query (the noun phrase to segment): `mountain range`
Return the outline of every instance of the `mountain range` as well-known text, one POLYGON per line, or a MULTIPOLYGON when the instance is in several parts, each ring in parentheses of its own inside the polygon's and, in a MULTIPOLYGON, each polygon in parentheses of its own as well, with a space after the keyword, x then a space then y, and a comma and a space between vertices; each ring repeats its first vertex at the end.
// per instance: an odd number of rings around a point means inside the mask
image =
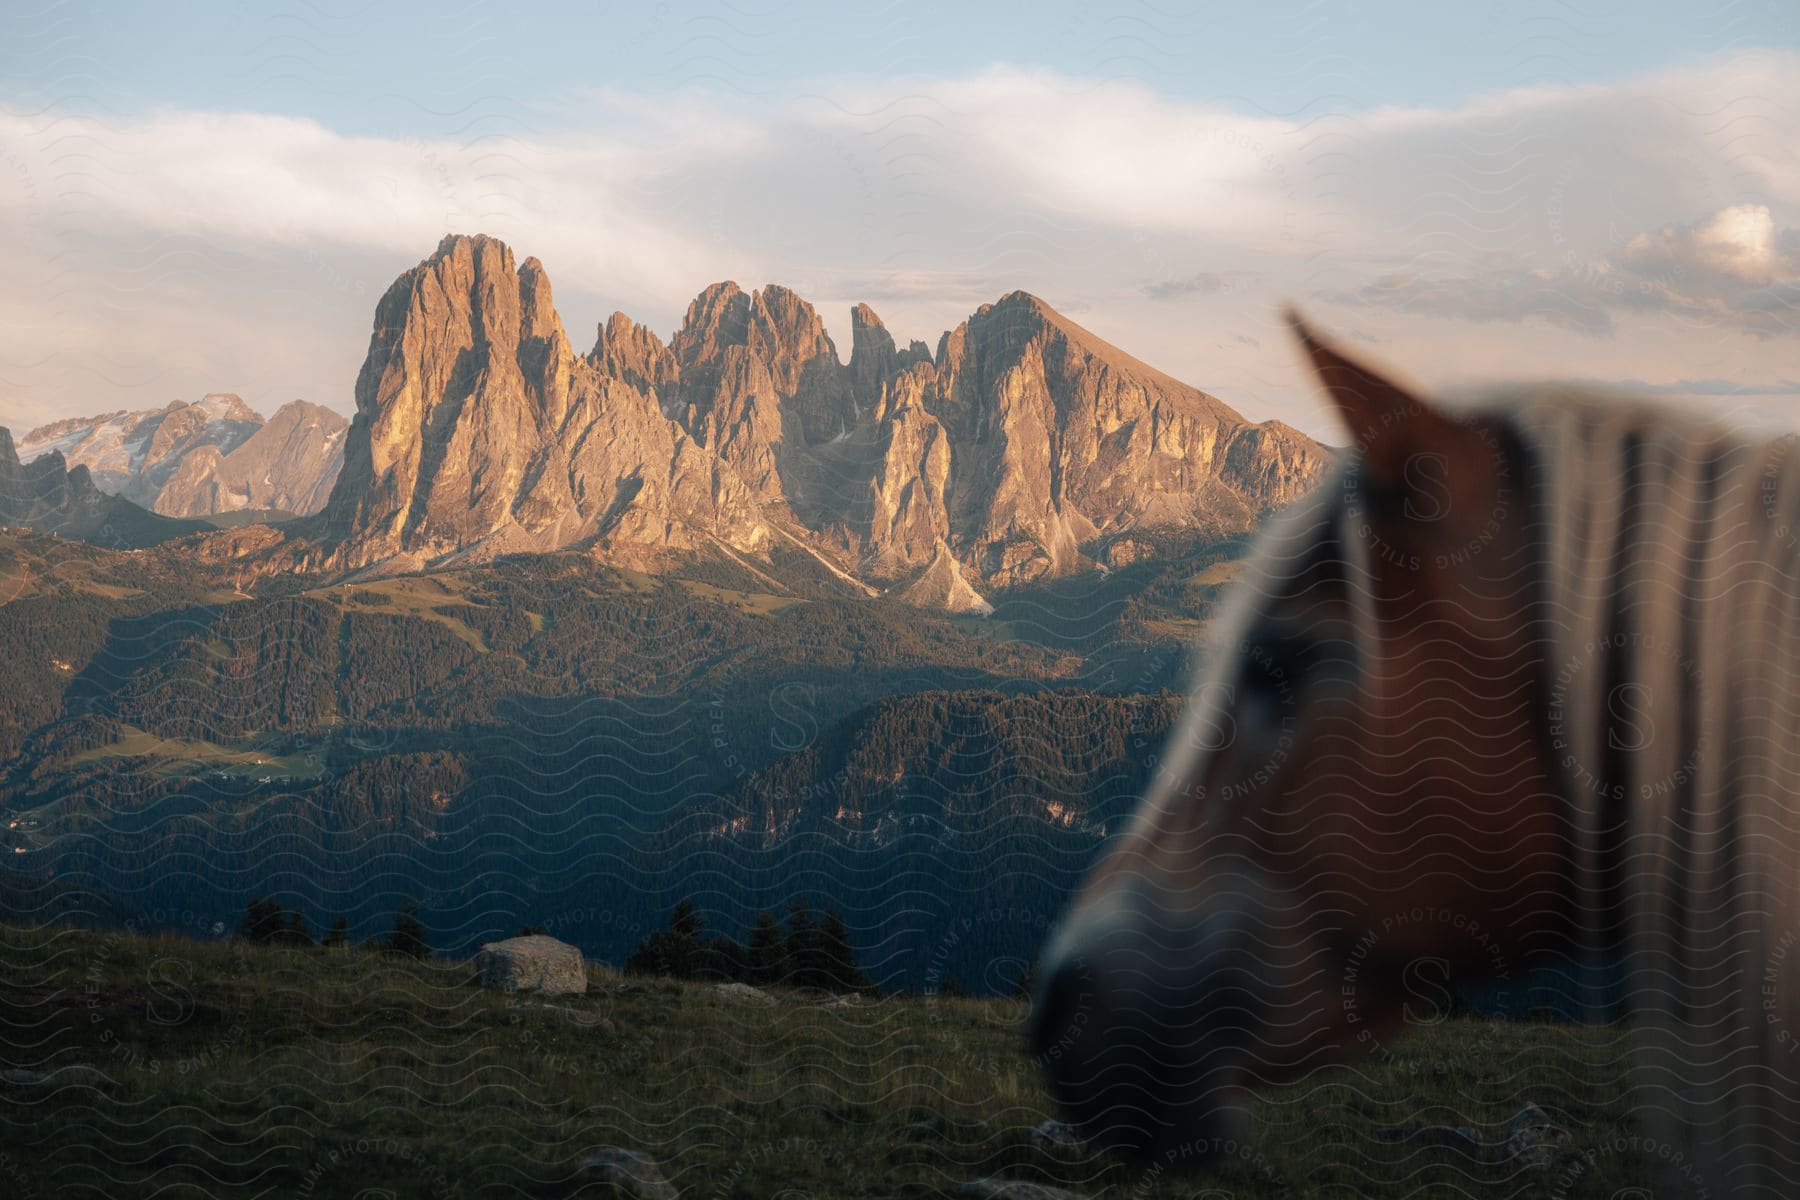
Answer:
POLYGON ((194 404, 176 401, 161 409, 68 418, 31 430, 18 441, 18 457, 26 463, 56 452, 68 465, 86 467, 97 486, 165 516, 195 518, 235 512, 313 513, 323 506, 341 466, 347 420, 329 408, 296 399, 266 420, 231 393, 210 393, 194 404))
POLYGON ((983 306, 930 348, 917 340, 902 349, 866 303, 853 308, 847 363, 811 303, 778 284, 747 292, 729 280, 702 290, 669 341, 620 312, 601 323, 588 353, 576 353, 557 312, 544 266, 487 236, 447 236, 431 256, 399 277, 379 302, 349 424, 331 410, 296 400, 265 421, 233 394, 210 394, 195 404, 66 420, 31 431, 18 444, 23 461, 58 452, 102 488, 170 517, 274 510, 315 516, 268 537, 218 535, 200 551, 208 561, 238 560, 251 577, 363 578, 444 569, 513 554, 581 547, 602 563, 660 572, 676 561, 717 560, 762 575, 781 557, 800 556, 848 590, 951 611, 987 611, 996 591, 1154 557, 1167 534, 1235 535, 1312 485, 1330 460, 1321 445, 1280 422, 1251 423, 1217 398, 1151 368, 1020 291, 983 306))
POLYGON ((294 404, 264 422, 235 396, 61 423, 28 434, 29 462, 0 430, 0 525, 0 583, 0 902, 18 911, 226 925, 257 895, 344 917, 362 937, 414 898, 443 948, 464 948, 532 921, 550 921, 586 951, 616 962, 689 897, 729 931, 799 899, 844 911, 867 969, 889 987, 953 978, 993 990, 1015 981, 1057 907, 1149 781, 1196 643, 1262 514, 1301 493, 1327 468, 1331 452, 1283 425, 1249 423, 1221 401, 1137 361, 1022 291, 982 307, 936 342, 900 345, 866 304, 853 308, 847 360, 809 303, 785 287, 708 286, 667 341, 620 313, 603 322, 586 354, 572 349, 541 265, 486 237, 449 237, 380 299, 350 421, 294 404))
POLYGON ((58 450, 22 462, 9 430, 0 427, 0 525, 14 525, 115 549, 137 549, 188 536, 212 527, 201 522, 166 518, 98 488, 87 466, 69 467, 58 450))
POLYGON ((489 237, 451 236, 380 299, 338 480, 317 522, 297 530, 285 553, 308 573, 407 572, 580 544, 608 563, 654 568, 673 554, 724 557, 754 569, 778 552, 806 554, 853 587, 951 611, 988 607, 983 592, 1121 563, 1154 551, 1146 536, 1169 531, 1240 532, 1314 483, 1330 458, 1318 443, 1279 422, 1251 424, 1221 401, 1126 355, 1023 291, 1008 294, 940 337, 935 354, 916 341, 902 350, 867 304, 852 310, 852 350, 845 364, 812 304, 777 284, 749 293, 730 281, 703 290, 668 343, 620 312, 607 319, 585 356, 571 348, 543 266, 489 237))

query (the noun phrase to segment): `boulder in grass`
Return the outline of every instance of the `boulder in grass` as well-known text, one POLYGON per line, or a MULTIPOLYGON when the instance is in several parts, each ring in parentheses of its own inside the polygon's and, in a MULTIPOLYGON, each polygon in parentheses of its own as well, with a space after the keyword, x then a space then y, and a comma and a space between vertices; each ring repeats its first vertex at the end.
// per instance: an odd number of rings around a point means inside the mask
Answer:
POLYGON ((586 1156, 581 1167, 612 1186, 614 1194, 638 1200, 678 1200, 678 1192, 665 1178, 655 1160, 646 1154, 618 1147, 604 1147, 586 1156))
POLYGON ((1080 1148, 1084 1141, 1074 1125, 1054 1119, 1048 1119, 1031 1128, 1028 1139, 1034 1148, 1048 1152, 1063 1148, 1080 1148))
POLYGON ((1485 1141, 1473 1126, 1432 1125, 1408 1127, 1389 1127, 1375 1130, 1375 1139, 1412 1148, 1430 1147, 1448 1149, 1478 1163, 1510 1172, 1521 1171, 1547 1172, 1560 1169, 1573 1162, 1578 1164, 1585 1158, 1568 1131, 1558 1126, 1536 1103, 1527 1103, 1512 1117, 1500 1141, 1485 1141))
POLYGON ((545 995, 585 994, 587 987, 585 965, 579 949, 552 937, 540 934, 511 938, 482 945, 474 960, 479 984, 509 992, 529 991, 545 995))
POLYGON ((1552 1121, 1536 1103, 1527 1103, 1509 1122, 1500 1156, 1503 1163, 1520 1170, 1549 1171, 1563 1165, 1578 1155, 1571 1135, 1552 1121))
POLYGON ((715 985, 713 989, 713 995, 720 1000, 735 1002, 745 1002, 763 1005, 773 1005, 779 1002, 775 998, 758 988, 739 982, 728 982, 715 985))

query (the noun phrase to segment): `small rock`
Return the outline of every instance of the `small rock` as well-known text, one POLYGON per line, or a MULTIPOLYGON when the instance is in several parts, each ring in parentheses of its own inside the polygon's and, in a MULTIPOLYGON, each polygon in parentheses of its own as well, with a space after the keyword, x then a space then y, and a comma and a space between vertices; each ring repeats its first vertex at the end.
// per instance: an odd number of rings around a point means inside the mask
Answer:
POLYGON ((1032 1182, 985 1177, 965 1182, 958 1188, 958 1194, 982 1200, 1085 1200, 1080 1194, 1064 1189, 1032 1182))
POLYGON ((909 1123, 902 1128, 901 1135, 909 1141, 937 1141, 968 1144, 985 1140, 993 1135, 993 1131, 987 1122, 978 1118, 939 1112, 909 1123))
POLYGON ((854 993, 830 996, 820 1001, 820 1006, 827 1008, 840 1008, 861 1006, 862 997, 854 993))
POLYGON ((1032 1128, 1029 1135, 1030 1145, 1041 1151, 1049 1151, 1057 1148, 1078 1147, 1082 1145, 1083 1140, 1075 1127, 1070 1123, 1048 1118, 1032 1128))
POLYGON ((509 992, 532 991, 547 995, 583 994, 588 990, 585 966, 579 949, 546 935, 528 935, 482 945, 474 961, 480 984, 509 992))
POLYGON ((777 1003, 776 999, 758 988, 739 982, 716 984, 712 991, 716 997, 724 1000, 755 1003, 769 1005, 777 1003))
POLYGON ((665 1178, 655 1160, 646 1154, 618 1147, 604 1147, 585 1158, 581 1165, 583 1169, 595 1173, 601 1180, 611 1183, 618 1193, 636 1200, 679 1200, 679 1193, 665 1178))
POLYGON ((1527 1103, 1508 1123, 1506 1134, 1500 1149, 1500 1162, 1518 1169, 1541 1171, 1553 1169, 1576 1152, 1571 1135, 1552 1121, 1535 1103, 1527 1103))
POLYGON ((1580 1155, 1570 1134, 1556 1124, 1536 1104, 1528 1103, 1508 1122, 1503 1138, 1497 1143, 1485 1142, 1474 1127, 1438 1125, 1410 1127, 1385 1127, 1373 1132, 1376 1140, 1410 1147, 1432 1147, 1452 1150, 1482 1164, 1512 1171, 1546 1171, 1560 1167, 1571 1158, 1580 1155))

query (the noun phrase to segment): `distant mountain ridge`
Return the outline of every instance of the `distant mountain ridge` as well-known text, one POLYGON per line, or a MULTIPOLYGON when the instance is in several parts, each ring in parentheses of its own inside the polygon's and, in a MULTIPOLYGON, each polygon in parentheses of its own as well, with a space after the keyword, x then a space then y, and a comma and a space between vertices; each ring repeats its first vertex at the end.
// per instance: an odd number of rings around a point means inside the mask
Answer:
POLYGON ((1220 400, 1135 360, 1022 291, 1007 295, 941 336, 934 354, 917 341, 902 351, 867 304, 853 309, 851 359, 845 364, 811 304, 779 284, 748 292, 728 281, 703 290, 668 343, 620 312, 605 321, 587 355, 575 352, 556 311, 543 265, 486 236, 450 235, 427 260, 400 276, 379 302, 338 477, 322 510, 277 555, 286 566, 327 574, 398 573, 482 561, 506 554, 586 545, 600 561, 652 570, 672 555, 721 557, 752 569, 771 554, 803 554, 863 593, 888 592, 927 607, 982 611, 991 591, 1153 555, 1159 532, 1240 533, 1314 484, 1330 461, 1324 447, 1280 422, 1250 423, 1220 400))
POLYGON ((347 419, 327 408, 296 399, 266 420, 232 393, 209 393, 196 403, 176 401, 161 409, 113 412, 61 420, 29 431, 18 442, 19 457, 27 464, 55 451, 72 467, 86 467, 97 487, 169 517, 202 517, 241 511, 278 510, 308 515, 324 505, 341 464, 347 419))
POLYGON ((68 467, 59 451, 54 451, 22 463, 9 430, 0 426, 0 526, 19 527, 116 549, 139 549, 206 530, 211 527, 200 521, 174 519, 152 513, 129 501, 99 490, 86 466, 68 467))

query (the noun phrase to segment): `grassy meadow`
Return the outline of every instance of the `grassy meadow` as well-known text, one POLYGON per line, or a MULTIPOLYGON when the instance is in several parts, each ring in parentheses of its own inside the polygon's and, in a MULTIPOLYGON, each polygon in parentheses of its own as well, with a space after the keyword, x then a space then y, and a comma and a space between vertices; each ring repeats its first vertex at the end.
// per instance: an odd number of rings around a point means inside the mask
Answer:
POLYGON ((1276 1200, 1299 1196, 1610 1196, 1645 1179, 1623 1080, 1626 1039, 1619 1030, 1455 1019, 1428 1026, 1356 1069, 1339 1070, 1269 1096, 1256 1109, 1253 1134, 1202 1175, 1129 1165, 1079 1148, 1035 1146, 1029 1132, 1053 1113, 1022 1045, 1025 1004, 1011 999, 892 997, 837 1004, 822 995, 774 991, 775 1004, 724 997, 708 985, 628 977, 591 965, 587 996, 537 1001, 476 988, 467 964, 402 960, 359 950, 262 948, 235 941, 0 926, 0 1017, 6 1028, 0 1078, 0 1194, 16 1197, 550 1197, 607 1195, 610 1186, 580 1165, 593 1150, 612 1145, 650 1153, 683 1198, 940 1197, 984 1176, 1040 1182, 1090 1196, 1276 1200), (1567 1126, 1587 1157, 1577 1168, 1532 1172, 1486 1167, 1441 1148, 1401 1149, 1374 1136, 1379 1128, 1441 1122, 1497 1129, 1528 1100, 1567 1126))

